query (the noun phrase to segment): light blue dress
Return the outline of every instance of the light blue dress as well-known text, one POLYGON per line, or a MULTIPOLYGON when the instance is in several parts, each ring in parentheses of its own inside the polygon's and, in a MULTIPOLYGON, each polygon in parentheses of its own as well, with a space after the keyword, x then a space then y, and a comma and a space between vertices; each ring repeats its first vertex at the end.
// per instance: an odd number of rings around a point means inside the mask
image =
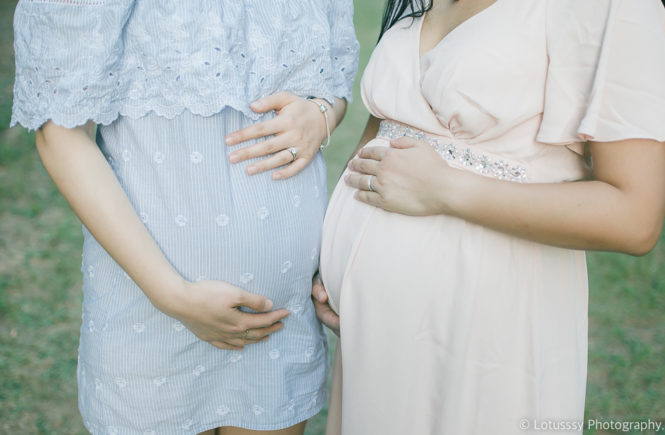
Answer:
POLYGON ((238 426, 259 431, 289 427, 317 413, 326 401, 327 342, 310 300, 311 279, 318 266, 320 235, 326 200, 325 165, 320 152, 306 169, 289 180, 272 181, 269 173, 248 177, 244 169, 249 162, 230 166, 224 137, 229 133, 275 115, 258 116, 249 109, 249 102, 281 90, 304 96, 350 98, 359 50, 352 26, 352 0, 140 0, 20 1, 15 14, 16 79, 12 122, 34 130, 48 120, 69 128, 92 120, 99 125, 97 141, 143 222, 176 269, 188 280, 221 280, 266 296, 291 311, 284 328, 265 343, 247 346, 243 352, 219 350, 201 341, 176 320, 156 310, 129 277, 86 230, 83 252, 84 295, 78 373, 80 410, 86 427, 94 434, 193 434, 218 426, 238 426))

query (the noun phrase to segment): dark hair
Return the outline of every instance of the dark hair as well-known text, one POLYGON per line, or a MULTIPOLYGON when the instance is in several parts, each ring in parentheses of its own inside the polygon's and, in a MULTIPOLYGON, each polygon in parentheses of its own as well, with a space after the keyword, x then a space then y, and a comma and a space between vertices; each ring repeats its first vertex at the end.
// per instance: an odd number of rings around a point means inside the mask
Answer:
POLYGON ((400 20, 403 18, 412 17, 420 17, 432 8, 432 0, 388 0, 384 13, 379 40, 383 35, 384 33, 400 20))

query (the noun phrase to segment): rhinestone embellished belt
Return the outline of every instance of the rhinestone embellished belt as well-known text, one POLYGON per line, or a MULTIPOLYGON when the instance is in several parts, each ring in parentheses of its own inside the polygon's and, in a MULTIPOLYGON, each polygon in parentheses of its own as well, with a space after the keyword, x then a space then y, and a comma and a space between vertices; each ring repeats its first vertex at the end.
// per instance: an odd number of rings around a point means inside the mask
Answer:
POLYGON ((454 143, 442 144, 437 137, 429 135, 419 130, 403 124, 387 120, 381 121, 377 137, 388 139, 396 139, 402 137, 409 137, 429 142, 432 147, 452 166, 470 169, 482 175, 504 180, 516 182, 527 182, 527 173, 525 168, 517 164, 512 163, 502 159, 493 158, 484 153, 478 153, 473 151, 468 147, 460 150, 454 143))

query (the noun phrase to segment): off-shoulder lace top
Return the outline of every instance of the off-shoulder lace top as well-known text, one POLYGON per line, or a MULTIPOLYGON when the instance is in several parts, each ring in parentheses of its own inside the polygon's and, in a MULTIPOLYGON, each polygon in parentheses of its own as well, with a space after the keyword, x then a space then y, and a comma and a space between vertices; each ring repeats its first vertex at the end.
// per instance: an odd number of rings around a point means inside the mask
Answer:
POLYGON ((351 98, 352 85, 357 66, 358 43, 353 32, 353 0, 53 0, 20 0, 14 18, 16 66, 12 126, 19 123, 30 129, 36 129, 49 119, 64 127, 73 127, 91 120, 99 124, 109 124, 120 115, 137 118, 151 112, 171 119, 186 110, 207 117, 229 106, 256 120, 257 116, 249 107, 249 103, 263 96, 282 90, 305 96, 351 98))

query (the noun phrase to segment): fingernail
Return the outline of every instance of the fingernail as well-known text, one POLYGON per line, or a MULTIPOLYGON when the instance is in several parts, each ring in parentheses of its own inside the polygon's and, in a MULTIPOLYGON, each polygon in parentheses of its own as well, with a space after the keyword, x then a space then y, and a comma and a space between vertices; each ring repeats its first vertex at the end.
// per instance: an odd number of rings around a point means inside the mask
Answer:
POLYGON ((251 102, 250 107, 255 110, 259 110, 262 109, 263 106, 261 102, 260 101, 256 101, 252 103, 251 102))
POLYGON ((253 166, 248 166, 246 170, 249 175, 252 175, 258 172, 258 171, 257 167, 253 166))
POLYGON ((229 161, 232 163, 237 163, 239 160, 239 156, 234 154, 230 154, 232 155, 229 155, 229 161))
POLYGON ((270 300, 266 300, 264 306, 264 310, 267 311, 271 310, 273 306, 273 302, 270 300))
POLYGON ((282 178, 282 177, 281 173, 273 173, 272 177, 274 180, 278 180, 282 178))
POLYGON ((323 290, 319 290, 317 293, 317 297, 319 301, 320 302, 324 302, 325 292, 323 290))
POLYGON ((234 145, 236 140, 234 136, 230 135, 225 138, 225 141, 227 145, 234 145))

